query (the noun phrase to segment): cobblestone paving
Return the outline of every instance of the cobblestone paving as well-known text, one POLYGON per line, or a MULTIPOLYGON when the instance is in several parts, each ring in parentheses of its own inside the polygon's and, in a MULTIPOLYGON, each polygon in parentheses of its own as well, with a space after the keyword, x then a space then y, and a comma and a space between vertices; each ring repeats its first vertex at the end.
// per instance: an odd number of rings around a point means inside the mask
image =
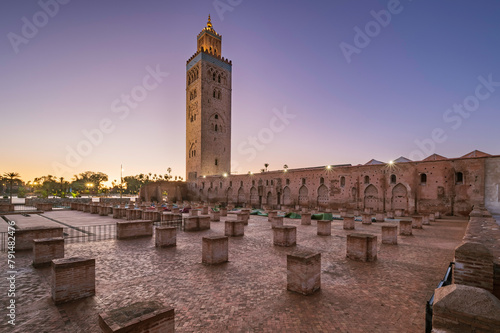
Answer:
MULTIPOLYGON (((211 230, 190 233, 178 232, 176 248, 155 249, 153 237, 130 240, 114 240, 66 245, 66 256, 88 256, 96 258, 96 296, 71 303, 55 306, 50 297, 50 268, 35 269, 30 266, 31 253, 17 253, 16 264, 18 272, 16 282, 17 317, 15 329, 8 325, 4 314, 0 326, 0 332, 99 332, 97 317, 100 312, 142 300, 159 300, 175 308, 176 332, 420 332, 424 331, 425 303, 444 274, 449 262, 453 260, 453 250, 461 242, 466 226, 466 220, 439 220, 421 230, 413 230, 413 236, 399 237, 397 246, 381 244, 381 226, 396 222, 375 223, 366 226, 356 221, 356 232, 366 232, 378 235, 379 249, 377 261, 370 263, 356 262, 345 259, 347 231, 342 230, 342 221, 332 221, 332 236, 316 236, 316 221, 310 226, 300 226, 300 220, 285 219, 285 224, 297 226, 297 246, 289 248, 273 246, 271 226, 267 218, 252 216, 243 237, 229 239, 229 263, 209 267, 201 264, 201 237, 224 232, 224 222, 212 222, 211 230), (310 296, 303 296, 286 290, 286 255, 297 249, 306 249, 322 252, 321 290, 310 296)), ((0 307, 5 310, 8 285, 2 277, 0 307)), ((5 272, 6 254, 0 254, 2 271, 5 272)), ((57 212, 52 212, 52 218, 57 219, 57 212)))

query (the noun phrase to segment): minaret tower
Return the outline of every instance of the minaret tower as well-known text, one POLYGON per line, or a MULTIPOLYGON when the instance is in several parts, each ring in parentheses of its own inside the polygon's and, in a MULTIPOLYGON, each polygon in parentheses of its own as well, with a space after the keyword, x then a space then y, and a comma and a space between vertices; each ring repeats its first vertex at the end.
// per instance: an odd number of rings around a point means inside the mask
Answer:
POLYGON ((207 175, 221 175, 230 173, 231 145, 231 80, 232 62, 220 56, 222 37, 213 28, 209 14, 207 25, 197 37, 197 52, 187 61, 186 70, 186 175, 188 181, 207 175))

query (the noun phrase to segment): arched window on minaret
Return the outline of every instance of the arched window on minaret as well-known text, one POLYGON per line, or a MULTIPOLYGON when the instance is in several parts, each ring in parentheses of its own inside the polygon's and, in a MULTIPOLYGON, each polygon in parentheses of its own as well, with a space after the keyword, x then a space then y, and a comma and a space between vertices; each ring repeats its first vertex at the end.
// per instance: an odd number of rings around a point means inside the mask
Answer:
POLYGON ((219 125, 215 124, 215 132, 219 131, 218 130, 218 126, 219 125))
POLYGON ((221 83, 221 77, 222 76, 218 75, 218 83, 221 83))
POLYGON ((217 74, 213 73, 213 81, 217 80, 216 79, 216 75, 217 74))

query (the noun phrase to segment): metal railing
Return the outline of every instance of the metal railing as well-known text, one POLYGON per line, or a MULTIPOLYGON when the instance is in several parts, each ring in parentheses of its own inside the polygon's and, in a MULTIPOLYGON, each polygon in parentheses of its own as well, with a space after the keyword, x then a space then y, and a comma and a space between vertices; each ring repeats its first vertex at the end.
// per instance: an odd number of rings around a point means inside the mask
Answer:
POLYGON ((0 251, 3 252, 7 252, 7 243, 8 233, 6 232, 0 232, 0 251))
POLYGON ((105 225, 96 225, 76 227, 67 227, 63 228, 64 239, 66 244, 75 243, 95 241, 99 241, 112 239, 116 239, 116 224, 107 224, 105 225))
POLYGON ((179 231, 183 231, 184 230, 184 226, 183 219, 178 219, 178 220, 154 222, 154 226, 157 227, 176 227, 179 231))
POLYGON ((35 206, 28 205, 22 204, 14 204, 14 212, 34 212, 38 210, 35 206))
MULTIPOLYGON (((433 293, 430 299, 426 303, 425 329, 425 333, 431 333, 432 329, 433 306, 435 293, 433 293)), ((446 272, 443 278, 439 283, 436 289, 452 284, 452 275, 454 262, 450 262, 450 263, 446 272)))

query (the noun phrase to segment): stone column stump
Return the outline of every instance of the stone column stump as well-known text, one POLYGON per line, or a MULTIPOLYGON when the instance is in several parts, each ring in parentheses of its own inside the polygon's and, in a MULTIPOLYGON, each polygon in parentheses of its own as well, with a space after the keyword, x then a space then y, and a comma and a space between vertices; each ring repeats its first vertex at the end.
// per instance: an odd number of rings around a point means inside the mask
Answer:
POLYGON ((405 236, 411 236, 412 234, 412 221, 402 220, 400 220, 399 223, 400 229, 400 233, 398 234, 405 236))
POLYGON ((244 221, 241 221, 238 220, 234 221, 225 221, 225 236, 232 237, 239 237, 244 236, 244 225, 245 227, 244 221))
POLYGON ((217 222, 221 221, 220 220, 220 211, 212 211, 210 215, 210 221, 217 222))
POLYGON ((385 220, 385 215, 382 213, 376 213, 376 214, 375 218, 377 222, 384 222, 385 220))
POLYGON ((345 216, 343 219, 343 229, 346 230, 354 230, 355 228, 355 221, 353 216, 345 216))
POLYGON ((312 214, 310 213, 302 213, 301 216, 301 225, 311 225, 311 218, 312 214))
POLYGON ((273 228, 273 244, 277 246, 283 246, 287 247, 296 245, 296 227, 294 226, 278 226, 273 228))
POLYGON ((138 302, 99 314, 98 323, 103 333, 122 333, 130 332, 137 333, 175 333, 175 315, 174 308, 167 307, 160 303, 155 301, 147 301, 145 302, 138 302))
POLYGON ((268 222, 273 222, 274 217, 276 217, 278 212, 274 210, 273 211, 269 211, 268 214, 268 222))
POLYGON ((202 238, 202 263, 211 265, 223 263, 228 261, 228 236, 208 236, 202 238))
POLYGON ((279 227, 279 226, 283 226, 283 218, 284 220, 283 216, 275 216, 272 221, 272 228, 279 227))
POLYGON ((52 238, 33 239, 33 254, 34 258, 32 263, 35 268, 46 266, 50 266, 53 259, 64 258, 64 237, 56 237, 52 238))
POLYGON ((362 224, 371 225, 372 223, 372 221, 371 214, 367 213, 363 213, 362 216, 362 224))
POLYGON ((52 271, 52 298, 55 304, 59 304, 87 297, 95 295, 95 259, 91 258, 87 258, 71 257, 73 258, 57 259, 52 260, 51 273, 52 271))
POLYGON ((397 243, 397 239, 398 229, 397 225, 392 225, 388 226, 382 226, 382 243, 385 244, 391 244, 396 245, 397 243))
POLYGON ((317 235, 322 236, 330 236, 331 234, 331 221, 327 220, 318 220, 317 223, 317 235))
POLYGON ((347 246, 346 255, 349 259, 354 260, 367 262, 368 261, 375 261, 377 258, 377 236, 369 234, 354 233, 347 236, 347 246))
POLYGON ((176 228, 174 227, 156 227, 155 230, 155 246, 158 247, 167 247, 176 246, 176 228))
POLYGON ((321 253, 301 251, 298 251, 291 254, 287 255, 287 290, 299 293, 305 295, 309 295, 320 289, 321 285, 321 253))
POLYGON ((423 216, 413 216, 412 219, 412 228, 415 229, 422 229, 423 216))

